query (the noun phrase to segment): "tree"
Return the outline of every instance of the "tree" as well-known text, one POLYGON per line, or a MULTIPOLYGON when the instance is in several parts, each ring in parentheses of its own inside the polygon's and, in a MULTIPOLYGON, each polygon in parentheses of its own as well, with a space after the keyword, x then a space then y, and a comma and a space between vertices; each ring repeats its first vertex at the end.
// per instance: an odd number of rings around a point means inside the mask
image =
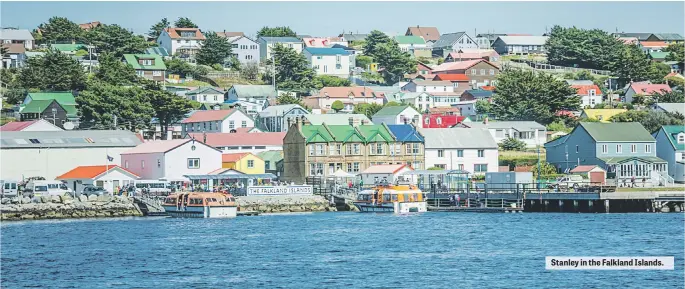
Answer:
POLYGON ((536 163, 531 169, 531 172, 533 172, 533 175, 536 179, 538 175, 538 170, 540 171, 540 175, 543 176, 549 175, 553 175, 557 173, 557 171, 556 167, 549 163, 545 162, 541 162, 539 168, 536 163))
POLYGON ((669 52, 665 59, 667 61, 675 61, 681 64, 685 62, 684 57, 685 59, 685 45, 684 47, 682 43, 677 43, 673 44, 670 44, 666 49, 665 47, 664 52, 669 52))
POLYGON ((318 75, 313 78, 314 87, 318 89, 320 89, 324 87, 347 87, 351 86, 351 84, 350 80, 341 78, 339 77, 327 75, 318 75))
POLYGON ((504 150, 505 151, 521 151, 525 150, 526 146, 525 142, 519 140, 511 137, 504 139, 499 145, 500 149, 504 150))
POLYGON ((259 74, 259 65, 255 62, 249 62, 240 66, 240 68, 241 76, 246 79, 251 80, 255 80, 258 78, 259 74))
POLYGON ((355 57, 355 66, 357 67, 361 67, 361 68, 366 70, 373 61, 373 58, 369 56, 365 55, 359 55, 355 57))
POLYGON ((685 95, 683 91, 677 90, 673 90, 669 92, 663 91, 659 92, 655 92, 652 97, 653 98, 653 102, 666 103, 684 103, 685 101, 685 95))
POLYGON ((372 56, 375 60, 379 54, 378 46, 382 44, 390 44, 394 42, 392 39, 382 32, 377 30, 373 30, 366 38, 363 50, 363 54, 367 56, 372 56))
POLYGON ((84 30, 77 24, 64 17, 52 17, 45 23, 40 24, 37 31, 33 32, 39 35, 40 40, 39 44, 46 43, 81 41, 84 35, 84 30))
POLYGON ((300 98, 297 97, 293 94, 287 93, 282 93, 282 94, 278 96, 276 100, 277 104, 281 105, 290 104, 294 104, 301 105, 302 107, 302 102, 300 98))
POLYGON ((556 117, 555 112, 562 110, 579 110, 581 105, 580 98, 576 95, 576 89, 571 88, 565 81, 556 79, 554 76, 544 73, 514 69, 508 69, 499 74, 497 81, 497 88, 492 99, 492 113, 501 119, 508 120, 524 120, 535 121, 542 124, 548 124, 554 121, 556 117))
POLYGON ((379 84, 384 81, 382 76, 378 73, 374 72, 362 72, 361 77, 361 79, 365 82, 376 84, 379 84))
POLYGON ((477 100, 475 104, 475 109, 477 114, 490 114, 492 110, 492 105, 489 101, 481 99, 482 100, 477 100))
POLYGON ((650 61, 643 52, 637 45, 633 44, 634 45, 624 45, 613 58, 613 61, 611 67, 612 72, 617 76, 620 83, 627 83, 631 81, 642 81, 648 79, 650 70, 650 61))
POLYGON ((549 63, 555 65, 584 68, 606 70, 611 67, 612 57, 622 48, 623 43, 615 37, 604 31, 597 29, 587 30, 574 27, 566 28, 558 26, 554 26, 551 31, 545 46, 549 63))
POLYGON ((161 129, 161 135, 162 139, 166 139, 169 127, 174 124, 182 120, 185 116, 193 107, 189 100, 183 97, 174 94, 170 92, 161 90, 156 86, 152 87, 148 87, 146 93, 151 105, 154 109, 154 116, 158 119, 161 129))
POLYGON ((20 88, 6 88, 2 87, 4 88, 0 88, 0 95, 5 98, 7 103, 10 104, 14 105, 19 104, 24 100, 28 92, 27 90, 20 88))
POLYGON ((577 80, 590 80, 594 81, 594 78, 591 73, 587 70, 582 70, 580 71, 574 75, 574 79, 577 80))
POLYGON ((666 81, 665 77, 671 72, 671 68, 669 65, 662 63, 654 62, 650 63, 650 64, 648 77, 650 82, 655 83, 665 83, 666 81))
POLYGON ((29 89, 34 88, 43 91, 65 91, 80 90, 85 87, 86 81, 86 76, 83 68, 80 63, 69 56, 58 51, 50 50, 42 56, 37 56, 28 58, 26 66, 22 69, 17 78, 19 86, 25 89, 29 89))
POLYGON ((335 100, 331 105, 331 109, 333 109, 336 113, 344 109, 344 104, 339 100, 335 100))
POLYGON ((306 58, 303 54, 298 53, 292 48, 291 48, 278 44, 272 48, 272 55, 274 56, 276 71, 276 81, 278 89, 282 89, 304 93, 308 93, 313 88, 313 84, 312 80, 315 74, 313 69, 310 68, 306 58))
POLYGON ((685 79, 677 76, 671 76, 666 78, 667 84, 671 87, 677 87, 681 89, 679 90, 683 90, 683 87, 685 87, 685 79))
POLYGON ((547 130, 550 131, 560 131, 564 132, 569 133, 572 129, 566 126, 566 125, 563 121, 559 120, 557 120, 547 125, 547 130))
POLYGON ((651 110, 644 110, 640 111, 633 110, 614 115, 610 120, 613 122, 639 122, 650 132, 654 132, 664 125, 685 125, 685 119, 683 115, 651 110))
POLYGON ((152 26, 151 26, 149 32, 148 30, 148 35, 152 38, 158 38, 158 37, 164 29, 170 27, 170 22, 166 19, 168 18, 163 18, 158 22, 152 26))
POLYGON ((175 21, 174 26, 177 28, 197 28, 199 27, 188 18, 186 17, 180 17, 175 21))
POLYGON ((396 42, 381 44, 377 45, 376 50, 377 55, 373 57, 383 69, 381 73, 386 84, 392 84, 398 82, 403 78, 405 74, 417 72, 416 71, 417 62, 407 53, 400 50, 396 42))
POLYGON ((359 103, 361 104, 356 104, 354 108, 353 113, 358 114, 362 114, 366 115, 370 120, 374 114, 375 114, 383 108, 384 107, 380 105, 375 103, 359 103))
POLYGON ((178 59, 165 60, 165 64, 167 67, 167 72, 170 74, 178 74, 181 78, 185 78, 189 76, 194 77, 202 76, 206 75, 209 71, 206 67, 201 65, 193 66, 186 62, 182 60, 178 59))
POLYGON ((297 35, 291 28, 286 26, 280 27, 269 27, 265 26, 260 29, 257 33, 257 38, 262 37, 297 37, 297 35))
POLYGON ((129 85, 138 82, 138 77, 134 68, 114 57, 112 54, 106 53, 99 56, 99 65, 94 76, 98 79, 112 85, 129 85))
POLYGON ((88 31, 86 35, 86 39, 90 44, 95 46, 96 51, 99 53, 110 53, 117 57, 121 57, 125 54, 135 54, 144 52, 150 45, 142 36, 135 35, 130 31, 125 29, 118 25, 114 24, 115 25, 100 25, 88 31))
POLYGON ((142 128, 146 128, 150 122, 154 111, 142 88, 136 87, 127 87, 109 84, 98 80, 91 80, 88 85, 88 89, 82 92, 76 97, 76 101, 79 106, 80 121, 83 127, 87 127, 95 129, 113 129, 124 128, 133 131, 137 131, 142 128))
POLYGON ((384 106, 385 107, 400 106, 401 104, 397 102, 393 101, 391 101, 387 102, 384 106))
POLYGON ((203 44, 196 56, 197 63, 202 65, 225 64, 227 58, 229 58, 232 54, 231 45, 226 37, 222 37, 211 31, 207 31, 209 32, 204 33, 206 39, 203 44))

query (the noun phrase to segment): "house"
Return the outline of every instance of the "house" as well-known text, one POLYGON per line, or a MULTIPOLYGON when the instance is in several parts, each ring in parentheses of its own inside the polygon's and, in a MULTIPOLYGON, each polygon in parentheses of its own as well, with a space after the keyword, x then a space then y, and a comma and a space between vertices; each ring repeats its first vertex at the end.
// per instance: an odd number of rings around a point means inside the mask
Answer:
POLYGON ((593 84, 591 85, 571 85, 571 87, 577 90, 576 95, 580 97, 581 103, 581 107, 589 107, 591 108, 598 104, 603 103, 603 95, 600 89, 597 85, 593 84))
POLYGON ((148 141, 137 146, 125 152, 121 153, 121 163, 123 168, 137 175, 142 179, 147 180, 155 180, 164 179, 173 182, 186 182, 189 180, 183 175, 200 175, 208 173, 222 167, 221 160, 221 151, 194 139, 173 139, 175 140, 148 141))
POLYGON ((642 50, 644 53, 648 54, 652 52, 662 52, 668 45, 670 45, 665 42, 661 41, 640 41, 638 45, 642 50))
POLYGON ((233 109, 229 110, 215 110, 197 111, 181 122, 182 134, 184 136, 189 133, 218 132, 227 133, 239 127, 254 127, 254 120, 242 110, 238 109, 233 109))
POLYGON ((160 56, 164 59, 169 59, 172 57, 171 56, 167 50, 163 47, 150 47, 145 50, 145 54, 156 55, 160 56))
POLYGON ((432 74, 433 70, 431 67, 419 61, 417 61, 417 69, 416 69, 418 74, 423 75, 432 74))
POLYGON ((432 49, 433 49, 432 54, 441 57, 446 57, 450 52, 457 51, 461 49, 474 49, 479 48, 477 43, 469 36, 464 32, 458 32, 452 33, 442 34, 438 40, 434 43, 432 49))
POLYGON ((666 112, 675 114, 678 113, 682 115, 685 115, 685 103, 654 103, 651 108, 658 111, 666 112))
POLYGON ((268 105, 270 99, 276 99, 278 96, 278 94, 272 85, 234 85, 227 91, 228 101, 229 103, 239 101, 244 101, 258 104, 260 107, 256 110, 260 111, 268 105))
POLYGON ((166 66, 161 56, 154 54, 123 54, 124 62, 125 63, 131 66, 135 69, 137 75, 146 79, 161 82, 165 81, 165 76, 166 66))
POLYGON ((611 122, 611 118, 614 116, 627 111, 626 109, 584 109, 579 118, 583 118, 594 119, 606 123, 611 122))
POLYGON ((423 121, 422 128, 450 128, 463 121, 465 117, 460 115, 459 110, 455 108, 449 107, 449 109, 453 109, 455 110, 435 110, 438 109, 448 109, 447 107, 443 107, 439 108, 430 108, 428 113, 423 114, 423 121))
POLYGON ((0 127, 0 132, 17 131, 63 131, 63 129, 55 125, 51 122, 44 119, 36 119, 38 120, 26 121, 20 121, 10 122, 0 127))
POLYGON ((263 151, 274 150, 283 150, 283 139, 285 136, 285 132, 253 132, 243 131, 239 128, 234 133, 192 133, 187 135, 186 138, 194 138, 225 153, 251 153, 256 154, 263 151))
POLYGON ((265 173, 270 173, 275 175, 279 177, 283 174, 283 150, 271 150, 269 151, 262 151, 256 155, 264 161, 264 167, 265 173))
POLYGON ((24 29, 2 28, 0 31, 0 41, 3 45, 6 44, 20 44, 24 46, 25 50, 30 50, 34 48, 34 38, 29 30, 24 29))
POLYGON ((227 168, 236 170, 246 174, 265 174, 265 169, 264 160, 255 155, 251 153, 226 153, 221 156, 222 168, 227 168))
POLYGON ((477 115, 476 104, 477 100, 462 100, 464 101, 459 101, 451 104, 452 107, 458 109, 461 116, 468 117, 477 115))
POLYGON ((488 129, 491 134, 497 143, 499 143, 510 137, 526 143, 526 147, 533 148, 543 145, 546 141, 546 127, 534 121, 495 121, 489 122, 486 117, 485 122, 462 122, 457 127, 480 128, 488 129))
POLYGON ((674 33, 615 33, 614 35, 621 38, 631 37, 637 38, 639 42, 646 41, 662 41, 668 43, 682 43, 685 39, 680 34, 674 33))
POLYGON ((640 123, 634 122, 609 123, 589 122, 582 122, 567 135, 545 143, 546 155, 547 162, 553 165, 561 172, 567 172, 579 165, 596 165, 606 170, 609 178, 615 178, 619 185, 628 182, 634 177, 640 180, 644 178, 657 183, 665 183, 665 176, 668 176, 668 166, 666 161, 656 156, 656 141, 640 123))
POLYGON ((244 36, 246 35, 242 32, 227 32, 224 30, 221 32, 216 32, 217 35, 223 37, 227 38, 232 37, 237 37, 244 36))
POLYGON ((213 104, 223 104, 225 100, 224 97, 226 92, 221 89, 209 86, 204 87, 200 87, 196 89, 186 92, 185 97, 190 100, 197 101, 202 103, 213 104))
POLYGON ((632 103, 635 95, 640 95, 648 97, 652 97, 654 94, 659 93, 659 94, 673 91, 667 84, 653 84, 642 82, 639 83, 635 82, 629 85, 625 93, 625 103, 632 103))
POLYGON ((285 105, 280 105, 270 106, 260 112, 257 119, 257 127, 265 131, 274 132, 286 132, 290 123, 294 123, 295 119, 303 115, 309 114, 308 111, 299 105, 295 104, 289 104, 285 105))
POLYGON ((162 31, 157 39, 158 46, 163 47, 170 54, 176 56, 185 61, 193 63, 195 62, 195 56, 199 51, 203 43, 206 38, 199 28, 178 28, 170 27, 162 30, 162 31))
POLYGON ((459 95, 463 94, 463 92, 469 89, 469 77, 465 74, 435 74, 435 77, 431 80, 436 81, 449 81, 452 83, 453 89, 454 94, 459 95))
POLYGON ((401 51, 406 52, 415 57, 426 57, 430 58, 432 55, 432 50, 427 44, 423 37, 419 36, 395 36, 394 39, 398 44, 401 51))
POLYGON ((404 173, 409 172, 414 170, 409 165, 405 164, 387 164, 385 165, 374 165, 370 166, 359 174, 359 178, 360 177, 364 184, 380 184, 385 182, 389 184, 400 183, 406 183, 410 178, 407 176, 403 176, 404 173))
POLYGON ((408 92, 404 91, 404 92, 395 93, 393 98, 399 98, 402 104, 413 104, 417 108, 419 112, 425 112, 428 108, 435 107, 434 97, 431 93, 425 92, 408 92))
POLYGON ((63 43, 61 44, 50 44, 50 49, 60 51, 58 52, 66 54, 72 56, 73 56, 79 51, 84 51, 88 52, 89 48, 93 50, 89 51, 94 53, 94 47, 86 45, 87 44, 77 43, 63 43))
POLYGON ((20 180, 35 176, 40 176, 50 180, 78 166, 100 165, 108 161, 108 156, 112 158, 108 165, 120 165, 120 154, 142 142, 133 132, 123 130, 83 130, 63 131, 1 131, 0 138, 1 143, 0 150, 0 169, 3 179, 20 180))
POLYGON ((375 124, 380 124, 384 123, 389 125, 392 124, 412 124, 418 127, 422 122, 422 115, 412 107, 407 105, 403 105, 401 106, 386 106, 373 115, 372 120, 375 124))
MULTIPOLYGON (((374 124, 367 116, 363 114, 341 113, 330 113, 326 114, 308 114, 301 116, 300 120, 304 122, 305 125, 321 125, 325 124, 330 125, 352 125, 350 126, 369 125, 374 124)), ((294 121, 289 124, 291 125, 296 122, 294 121)))
POLYGON ((416 92, 426 92, 430 93, 439 92, 454 92, 454 84, 450 81, 438 81, 432 80, 434 81, 418 80, 412 80, 401 88, 403 91, 416 92))
POLYGON ((380 92, 375 92, 372 88, 356 86, 354 87, 323 87, 316 96, 306 98, 309 99, 316 99, 317 105, 323 110, 327 111, 331 110, 332 103, 338 100, 344 103, 343 112, 352 112, 356 104, 363 103, 374 103, 382 105, 385 97, 384 93, 380 92))
POLYGON ((488 172, 498 172, 498 146, 490 133, 485 129, 449 128, 432 128, 430 129, 421 129, 420 132, 425 138, 425 145, 426 167, 436 167, 448 170, 465 170, 477 175, 482 175, 488 172))
POLYGON ((259 42, 247 37, 243 35, 238 36, 227 36, 228 41, 231 45, 231 49, 233 56, 242 64, 255 63, 259 66, 260 60, 260 46, 259 42))
POLYGON ((493 94, 495 94, 490 90, 486 90, 481 88, 479 89, 474 89, 466 90, 462 93, 461 98, 462 101, 479 100, 486 100, 491 102, 493 94))
POLYGON ((296 53, 301 53, 304 48, 303 42, 299 39, 295 37, 260 37, 258 40, 259 44, 260 54, 260 60, 265 61, 272 58, 272 50, 275 46, 279 44, 284 46, 290 48, 294 49, 296 53))
POLYGON ((51 122, 62 129, 65 123, 71 123, 74 125, 72 128, 78 125, 77 105, 73 94, 69 92, 53 92, 49 93, 28 93, 21 106, 19 112, 21 121, 40 119, 45 119, 51 122))
POLYGON ((26 49, 23 44, 17 43, 11 44, 2 44, 2 48, 5 49, 5 53, 2 56, 2 68, 19 68, 23 67, 26 63, 26 49))
POLYGON ((666 125, 668 126, 663 126, 656 132, 653 135, 656 141, 656 156, 664 160, 668 163, 668 174, 676 182, 681 183, 685 182, 685 129, 683 126, 675 125, 666 125))
POLYGON ((418 25, 415 27, 408 27, 408 28, 405 34, 407 36, 416 36, 421 37, 427 42, 429 42, 434 43, 440 39, 440 34, 437 28, 438 27, 421 27, 418 25))
POLYGON ((579 165, 570 171, 571 174, 575 174, 583 176, 593 185, 606 184, 606 170, 602 169, 602 168, 595 165, 579 165))
POLYGON ((347 43, 346 46, 350 47, 354 47, 355 45, 356 44, 362 41, 365 41, 366 37, 370 34, 349 33, 345 34, 344 32, 340 34, 339 33, 338 37, 342 37, 343 41, 347 43))
POLYGON ((613 35, 618 38, 635 38, 639 41, 659 41, 659 39, 652 33, 627 33, 624 32, 620 33, 614 33, 613 35))
POLYGON ((478 45, 480 49, 488 49, 492 47, 492 45, 496 39, 500 36, 504 36, 508 35, 506 34, 485 33, 481 34, 477 34, 475 38, 474 39, 478 45))
POLYGON ((507 55, 514 54, 518 55, 539 54, 546 54, 544 46, 549 36, 501 36, 493 43, 492 47, 499 55, 507 55))
POLYGON ((496 83, 496 79, 500 72, 500 68, 494 64, 484 59, 478 59, 472 60, 458 62, 444 63, 434 68, 432 73, 439 74, 464 74, 468 77, 471 84, 471 88, 474 89, 483 86, 494 86, 496 83))
POLYGON ((667 52, 664 52, 658 51, 660 52, 649 52, 647 56, 653 62, 665 62, 665 58, 671 53, 667 52))
POLYGON ((455 52, 451 52, 445 57, 444 62, 457 62, 471 60, 484 59, 491 62, 499 62, 500 55, 494 50, 490 49, 465 49, 455 52))
POLYGON ((117 188, 123 188, 134 184, 135 180, 139 180, 139 176, 133 173, 128 171, 117 165, 96 165, 92 166, 79 166, 55 178, 56 180, 60 180, 66 183, 67 187, 71 189, 75 192, 82 192, 86 185, 98 186, 103 188, 110 193, 114 193, 117 188))
POLYGON ((423 169, 423 140, 412 125, 403 125, 395 129, 397 134, 392 133, 388 125, 383 124, 354 126, 346 125, 304 125, 298 122, 289 129, 284 140, 284 172, 281 180, 304 183, 306 178, 311 177, 325 178, 332 175, 335 171, 340 170, 355 174, 361 172, 370 166, 382 164, 410 164, 417 169, 423 169))
POLYGON ((317 75, 325 75, 334 76, 346 79, 350 76, 350 67, 349 54, 346 50, 339 48, 317 48, 309 47, 302 50, 311 68, 315 71, 317 75))
MULTIPOLYGON (((339 44, 335 44, 330 47, 331 48, 337 48, 342 49, 348 52, 349 54, 350 68, 355 68, 356 66, 356 55, 360 53, 359 52, 353 48, 349 47, 339 44)), ((368 69, 368 67, 362 67, 362 69, 368 69)))

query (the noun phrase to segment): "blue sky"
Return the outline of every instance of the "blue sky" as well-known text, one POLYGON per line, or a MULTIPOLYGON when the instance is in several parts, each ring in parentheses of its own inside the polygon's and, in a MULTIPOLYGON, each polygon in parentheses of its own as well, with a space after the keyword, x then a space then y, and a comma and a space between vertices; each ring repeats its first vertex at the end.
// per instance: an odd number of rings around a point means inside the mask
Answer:
POLYGON ((146 33, 149 27, 165 16, 172 21, 182 16, 191 18, 202 30, 227 31, 241 31, 252 36, 262 26, 290 26, 299 34, 307 34, 315 36, 334 36, 345 30, 363 33, 376 29, 389 33, 404 33, 408 26, 436 26, 441 33, 464 31, 470 34, 488 32, 541 34, 554 25, 573 26, 584 28, 599 28, 607 31, 642 32, 669 32, 685 34, 683 25, 685 4, 681 1, 677 2, 166 2, 5 2, 0 7, 0 24, 4 27, 15 27, 32 29, 52 16, 64 16, 77 23, 100 21, 107 24, 118 24, 137 33, 146 33))

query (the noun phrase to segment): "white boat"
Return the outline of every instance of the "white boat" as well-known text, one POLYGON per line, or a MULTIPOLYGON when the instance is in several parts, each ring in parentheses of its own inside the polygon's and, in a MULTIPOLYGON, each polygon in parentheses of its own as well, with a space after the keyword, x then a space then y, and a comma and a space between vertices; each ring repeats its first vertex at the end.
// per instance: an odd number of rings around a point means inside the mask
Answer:
POLYGON ((387 186, 378 186, 372 190, 359 191, 357 199, 353 204, 362 212, 389 212, 401 214, 404 213, 427 212, 427 205, 423 192, 415 186, 411 185, 391 185, 387 186))
POLYGON ((186 218, 235 218, 237 215, 237 206, 235 200, 231 194, 192 192, 190 193, 180 193, 171 195, 166 198, 163 204, 164 211, 171 217, 186 218))

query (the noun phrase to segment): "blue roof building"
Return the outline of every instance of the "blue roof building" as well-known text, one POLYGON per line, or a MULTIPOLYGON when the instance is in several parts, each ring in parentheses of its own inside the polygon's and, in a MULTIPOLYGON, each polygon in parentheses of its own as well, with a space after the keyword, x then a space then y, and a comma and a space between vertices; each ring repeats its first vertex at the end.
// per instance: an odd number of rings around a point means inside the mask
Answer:
POLYGON ((348 53, 345 49, 339 48, 321 48, 309 47, 304 49, 304 51, 312 55, 349 55, 349 51, 348 53))
POLYGON ((484 99, 488 99, 492 97, 493 95, 493 91, 486 90, 480 89, 475 89, 471 90, 466 90, 462 95, 461 100, 465 101, 468 100, 472 100, 476 99, 477 100, 484 99))
POLYGON ((417 142, 424 143, 425 141, 424 137, 417 130, 413 125, 405 124, 401 124, 397 125, 387 125, 392 134, 395 136, 398 142, 417 142))

